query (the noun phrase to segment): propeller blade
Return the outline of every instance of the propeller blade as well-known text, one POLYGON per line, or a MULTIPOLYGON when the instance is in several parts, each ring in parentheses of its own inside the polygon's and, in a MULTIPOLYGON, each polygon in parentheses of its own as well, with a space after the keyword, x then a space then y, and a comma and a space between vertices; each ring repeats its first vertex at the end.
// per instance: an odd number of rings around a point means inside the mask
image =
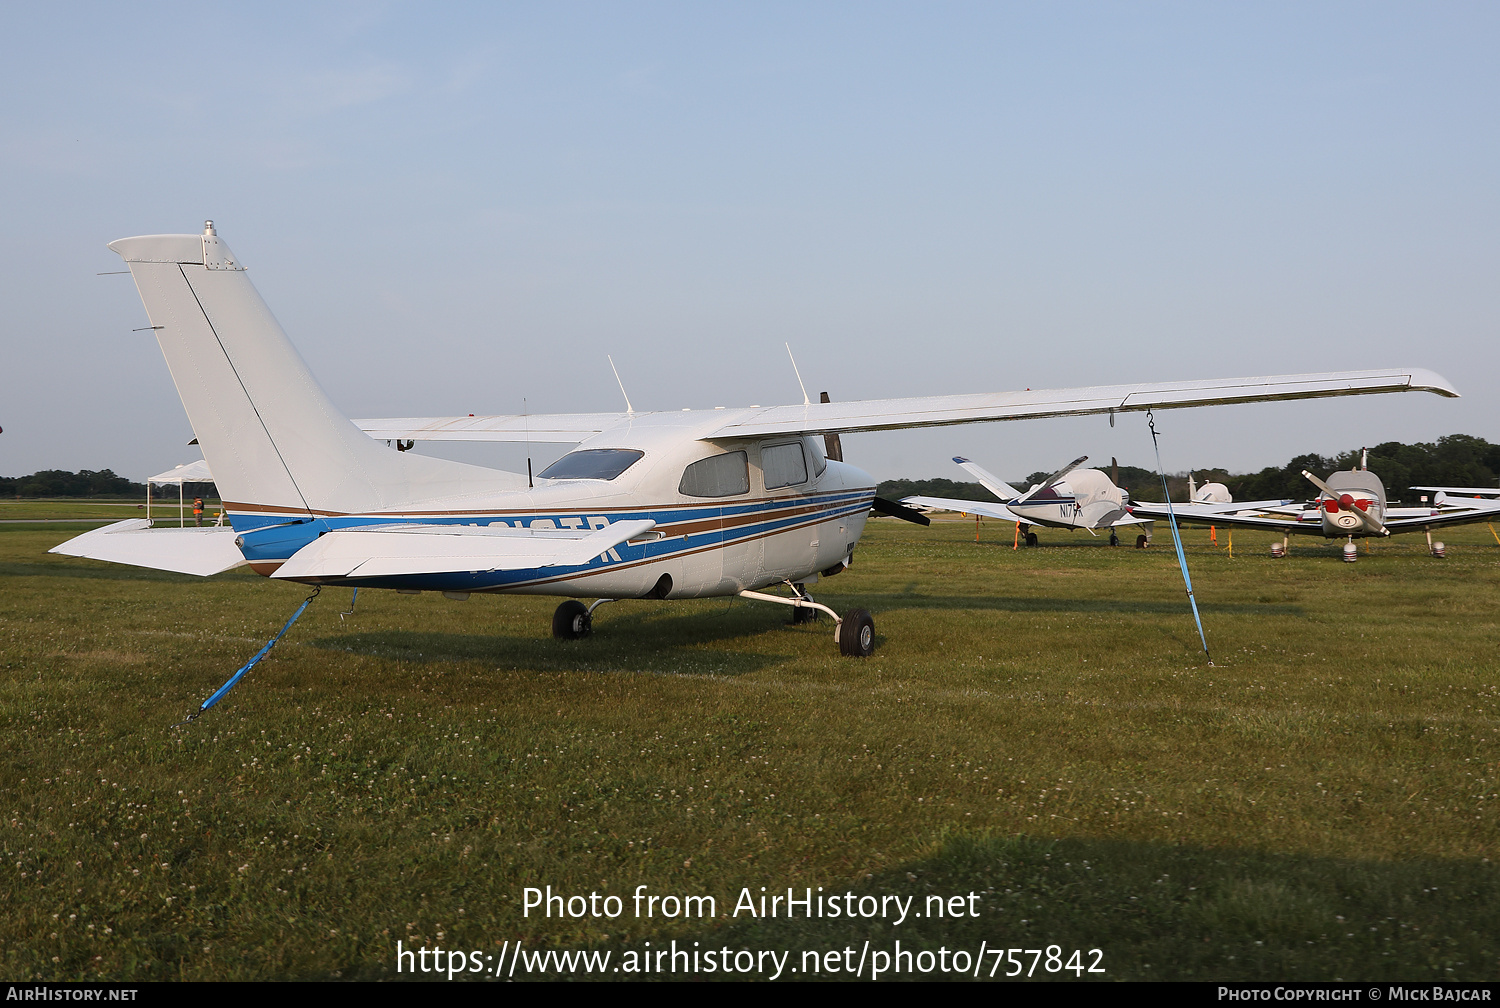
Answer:
POLYGON ((872 502, 871 510, 878 514, 894 517, 916 524, 927 526, 931 524, 931 519, 917 510, 903 504, 876 496, 872 502))
POLYGON ((1069 473, 1088 460, 1088 456, 1083 456, 1074 460, 1066 466, 1053 474, 1042 483, 1032 488, 1012 503, 1023 503, 1034 495, 1041 493, 1049 489, 1069 473))
POLYGON ((1340 493, 1334 490, 1325 482, 1309 471, 1304 470, 1301 474, 1331 499, 1339 502, 1359 518, 1366 529, 1376 534, 1389 535, 1390 531, 1386 527, 1383 522, 1360 507, 1351 500, 1346 505, 1343 501, 1351 495, 1340 493))
MULTIPOLYGON (((826 457, 835 461, 843 461, 840 434, 824 434, 826 457)), ((828 392, 820 392, 820 403, 830 403, 831 399, 828 392)))

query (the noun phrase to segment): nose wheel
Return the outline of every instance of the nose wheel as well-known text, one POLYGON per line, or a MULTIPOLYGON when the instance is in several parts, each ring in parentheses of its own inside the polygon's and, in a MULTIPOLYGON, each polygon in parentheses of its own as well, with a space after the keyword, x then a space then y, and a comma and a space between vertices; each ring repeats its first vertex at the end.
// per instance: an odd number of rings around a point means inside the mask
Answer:
POLYGON ((854 609, 845 614, 839 627, 837 636, 841 654, 854 657, 867 657, 874 652, 874 622, 870 613, 863 609, 854 609))
POLYGON ((793 623, 804 622, 810 617, 802 616, 804 612, 810 613, 814 619, 817 612, 827 613, 836 623, 834 637, 842 655, 854 657, 868 657, 873 653, 875 641, 873 616, 865 609, 855 609, 848 611, 841 617, 831 608, 813 600, 802 585, 789 582, 795 594, 790 598, 749 590, 741 590, 738 595, 744 598, 781 604, 794 607, 793 623))
POLYGON ((569 599, 560 604, 554 613, 552 623, 552 632, 555 639, 576 640, 589 636, 592 629, 592 618, 590 609, 577 599, 569 599))

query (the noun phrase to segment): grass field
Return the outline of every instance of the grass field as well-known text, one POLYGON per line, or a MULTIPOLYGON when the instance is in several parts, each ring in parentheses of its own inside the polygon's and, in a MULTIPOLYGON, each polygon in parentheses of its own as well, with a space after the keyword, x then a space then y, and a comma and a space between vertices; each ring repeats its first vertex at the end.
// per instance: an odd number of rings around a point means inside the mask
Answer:
MULTIPOLYGON (((0 521, 52 519, 68 520, 92 518, 120 520, 145 516, 144 500, 101 500, 70 498, 46 499, 26 499, 0 501, 0 521)), ((165 501, 152 501, 152 517, 164 523, 175 524, 178 517, 178 502, 174 499, 169 503, 165 501)), ((211 518, 219 506, 219 501, 205 501, 205 514, 211 518)), ((192 522, 192 497, 186 500, 186 522, 192 522)))
POLYGON ((590 949, 620 957, 665 944, 751 950, 816 951, 1003 947, 1102 950, 1100 979, 1494 979, 1500 971, 1500 877, 1495 866, 1500 775, 1500 682, 1495 654, 1500 549, 1484 526, 1446 531, 1448 559, 1429 559, 1420 535, 1377 544, 1350 566, 1329 546, 1295 541, 1291 558, 1271 560, 1266 535, 1236 534, 1233 560, 1198 530, 1184 533, 1215 664, 1203 661, 1170 548, 1110 549, 1083 534, 1045 533, 1043 549, 1012 551, 1008 527, 949 521, 927 528, 873 521, 851 570, 818 586, 821 601, 874 611, 881 643, 868 661, 839 658, 827 623, 790 627, 781 608, 741 601, 623 602, 599 610, 592 639, 559 643, 548 636, 554 599, 364 593, 347 619, 348 591, 327 590, 270 658, 199 722, 173 729, 288 617, 306 590, 237 571, 206 580, 46 555, 77 526, 0 525, 0 767, 4 977, 11 980, 395 978, 396 943, 501 955, 503 948, 590 949), (741 888, 863 896, 975 896, 980 916, 850 920, 729 917, 741 888), (551 885, 553 893, 622 897, 618 918, 523 915, 523 889, 551 885), (642 884, 650 895, 714 896, 717 919, 635 917, 630 896, 642 884))

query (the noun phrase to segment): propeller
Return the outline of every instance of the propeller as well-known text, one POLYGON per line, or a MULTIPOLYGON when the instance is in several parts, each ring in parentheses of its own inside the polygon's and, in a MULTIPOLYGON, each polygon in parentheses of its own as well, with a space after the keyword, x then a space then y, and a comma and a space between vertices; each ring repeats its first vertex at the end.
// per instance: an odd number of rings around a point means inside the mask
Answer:
POLYGON ((931 519, 917 510, 903 504, 877 496, 872 501, 871 510, 878 514, 894 517, 920 525, 927 526, 931 524, 931 519))
MULTIPOLYGON (((871 509, 874 513, 898 518, 902 520, 925 526, 931 525, 931 519, 917 510, 895 501, 876 496, 872 502, 871 509)), ((836 434, 824 434, 826 457, 835 461, 843 461, 840 436, 836 434)), ((820 402, 826 403, 832 402, 828 391, 820 392, 820 402)))
POLYGON ((1392 533, 1379 519, 1372 515, 1348 493, 1341 494, 1333 489, 1325 482, 1305 469, 1302 474, 1331 499, 1360 519, 1369 532, 1388 536, 1392 533))
POLYGON ((1049 489, 1069 473, 1088 460, 1088 456, 1083 456, 1076 459, 1049 477, 1042 483, 1032 488, 1011 503, 1019 504, 1025 502, 1035 495, 1043 492, 1049 489))
MULTIPOLYGON (((825 454, 827 458, 837 461, 843 461, 840 434, 823 434, 825 445, 825 454)), ((828 392, 820 392, 820 403, 830 403, 831 399, 828 392)))

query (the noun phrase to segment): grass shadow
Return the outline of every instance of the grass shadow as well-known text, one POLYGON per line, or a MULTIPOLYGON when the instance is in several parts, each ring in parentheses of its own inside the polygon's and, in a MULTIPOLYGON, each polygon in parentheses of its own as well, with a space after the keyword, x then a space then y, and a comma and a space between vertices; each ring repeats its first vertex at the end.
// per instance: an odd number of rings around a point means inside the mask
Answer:
POLYGON ((197 576, 100 562, 97 567, 92 564, 4 562, 0 564, 0 578, 13 577, 48 577, 97 580, 159 582, 182 584, 202 584, 205 579, 197 576))
MULTIPOLYGON (((879 966, 887 980, 998 979, 1014 972, 1033 980, 1327 981, 1355 977, 1363 981, 1491 980, 1500 963, 1500 868, 1484 862, 1428 859, 1394 863, 1124 841, 951 834, 932 856, 842 883, 776 880, 765 895, 811 896, 839 900, 840 915, 786 917, 784 898, 776 918, 746 913, 744 898, 760 910, 759 886, 716 896, 722 923, 677 935, 677 949, 786 950, 784 979, 849 980, 865 952, 864 980, 879 966), (965 970, 938 971, 937 963, 965 961, 965 970), (1017 962, 1004 957, 1007 950, 1018 949, 1017 962), (1049 945, 1060 952, 1049 964, 1049 945), (894 957, 898 939, 905 958, 894 957)), ((634 947, 611 943, 612 961, 623 963, 634 947)), ((698 980, 752 978, 721 973, 693 975, 698 980)), ((629 979, 674 979, 664 970, 629 979)), ((670 949, 666 935, 658 935, 651 948, 670 949)))
MULTIPOLYGON (((861 593, 860 598, 872 605, 887 609, 968 609, 1016 612, 1055 612, 1129 614, 1175 614, 1185 610, 1185 601, 1155 601, 1124 599, 1074 599, 1039 597, 925 595, 901 593, 883 594, 861 593)), ((1217 603, 1198 601, 1199 612, 1240 615, 1305 617, 1306 613, 1303 607, 1296 605, 1252 603, 1217 603)))

